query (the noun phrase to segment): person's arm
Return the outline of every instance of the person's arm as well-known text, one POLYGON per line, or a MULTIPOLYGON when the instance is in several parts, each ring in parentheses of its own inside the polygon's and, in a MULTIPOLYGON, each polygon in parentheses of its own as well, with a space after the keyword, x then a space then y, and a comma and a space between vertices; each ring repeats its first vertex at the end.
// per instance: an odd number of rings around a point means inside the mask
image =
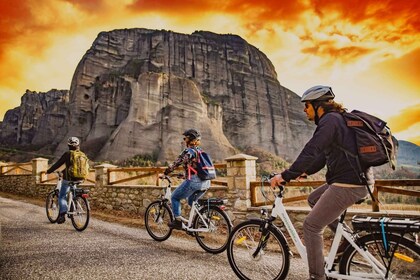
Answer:
POLYGON ((51 166, 47 171, 46 173, 49 174, 53 172, 61 166, 66 163, 66 160, 68 156, 68 152, 65 152, 58 161, 51 166))
POLYGON ((184 149, 183 151, 173 163, 169 164, 169 166, 165 169, 164 174, 167 175, 172 172, 179 166, 183 163, 191 159, 192 155, 189 153, 188 149, 184 149))
POLYGON ((309 174, 313 174, 321 169, 325 164, 325 157, 324 153, 327 148, 331 147, 336 137, 336 133, 339 124, 337 118, 332 114, 328 114, 323 118, 322 118, 312 138, 307 143, 294 163, 286 170, 281 173, 283 179, 287 182, 300 176, 304 173, 309 174))

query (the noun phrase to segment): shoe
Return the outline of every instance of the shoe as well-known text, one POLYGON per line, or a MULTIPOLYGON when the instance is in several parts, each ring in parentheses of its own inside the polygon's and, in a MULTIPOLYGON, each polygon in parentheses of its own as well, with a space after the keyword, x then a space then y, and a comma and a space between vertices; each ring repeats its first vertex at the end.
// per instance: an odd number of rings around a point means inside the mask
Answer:
POLYGON ((57 224, 61 224, 65 222, 65 213, 60 214, 62 213, 60 213, 58 218, 57 219, 57 224))
POLYGON ((168 226, 173 229, 180 230, 182 230, 182 221, 180 220, 174 219, 173 221, 168 223, 168 226))

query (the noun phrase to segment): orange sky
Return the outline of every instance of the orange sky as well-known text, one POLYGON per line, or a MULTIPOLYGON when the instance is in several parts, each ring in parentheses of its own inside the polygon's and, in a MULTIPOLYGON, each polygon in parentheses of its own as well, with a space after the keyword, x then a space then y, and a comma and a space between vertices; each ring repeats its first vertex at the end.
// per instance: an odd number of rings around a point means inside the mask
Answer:
POLYGON ((411 141, 420 145, 420 0, 393 1, 389 0, 345 0, 341 1, 323 0, 268 0, 248 1, 230 0, 212 1, 192 0, 119 0, 0 0, 0 37, 0 121, 7 109, 19 106, 21 97, 26 89, 37 91, 47 91, 53 88, 68 89, 76 66, 99 32, 116 29, 140 27, 154 29, 163 29, 189 34, 197 30, 206 30, 218 33, 231 33, 239 35, 265 53, 275 66, 281 84, 301 95, 304 90, 316 84, 332 85, 337 97, 347 108, 364 110, 375 114, 387 121, 397 138, 411 141))

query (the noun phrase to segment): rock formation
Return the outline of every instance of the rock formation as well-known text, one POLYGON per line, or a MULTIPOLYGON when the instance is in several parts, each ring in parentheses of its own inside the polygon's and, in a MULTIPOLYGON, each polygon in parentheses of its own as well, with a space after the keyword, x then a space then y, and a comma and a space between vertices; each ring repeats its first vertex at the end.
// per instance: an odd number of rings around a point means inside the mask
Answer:
MULTIPOLYGON (((246 147, 257 147, 291 160, 296 156, 312 133, 313 127, 306 119, 298 96, 280 85, 273 65, 263 53, 237 35, 222 35, 201 31, 188 35, 161 30, 126 29, 100 33, 78 65, 74 74, 69 94, 64 96, 55 106, 40 106, 41 115, 31 119, 22 115, 22 110, 29 112, 24 99, 21 107, 8 112, 0 128, 1 142, 16 140, 16 144, 53 144, 55 154, 59 156, 66 148, 66 137, 79 136, 92 157, 98 160, 113 160, 124 159, 139 154, 154 154, 158 160, 172 160, 180 151, 183 130, 196 127, 203 133, 203 146, 215 159, 220 160, 246 147), (67 112, 62 106, 68 106, 67 112)), ((23 98, 30 98, 28 91, 23 98)))

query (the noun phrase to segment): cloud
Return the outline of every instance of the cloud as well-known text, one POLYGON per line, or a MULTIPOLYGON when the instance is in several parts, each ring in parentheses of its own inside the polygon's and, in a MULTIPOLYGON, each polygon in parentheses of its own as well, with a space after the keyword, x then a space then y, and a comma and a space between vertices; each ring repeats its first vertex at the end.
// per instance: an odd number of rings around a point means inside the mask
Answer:
POLYGON ((420 103, 409 107, 408 107, 403 110, 397 115, 393 116, 389 118, 388 123, 389 126, 393 132, 401 132, 405 130, 407 130, 411 127, 419 123, 420 123, 420 103))

